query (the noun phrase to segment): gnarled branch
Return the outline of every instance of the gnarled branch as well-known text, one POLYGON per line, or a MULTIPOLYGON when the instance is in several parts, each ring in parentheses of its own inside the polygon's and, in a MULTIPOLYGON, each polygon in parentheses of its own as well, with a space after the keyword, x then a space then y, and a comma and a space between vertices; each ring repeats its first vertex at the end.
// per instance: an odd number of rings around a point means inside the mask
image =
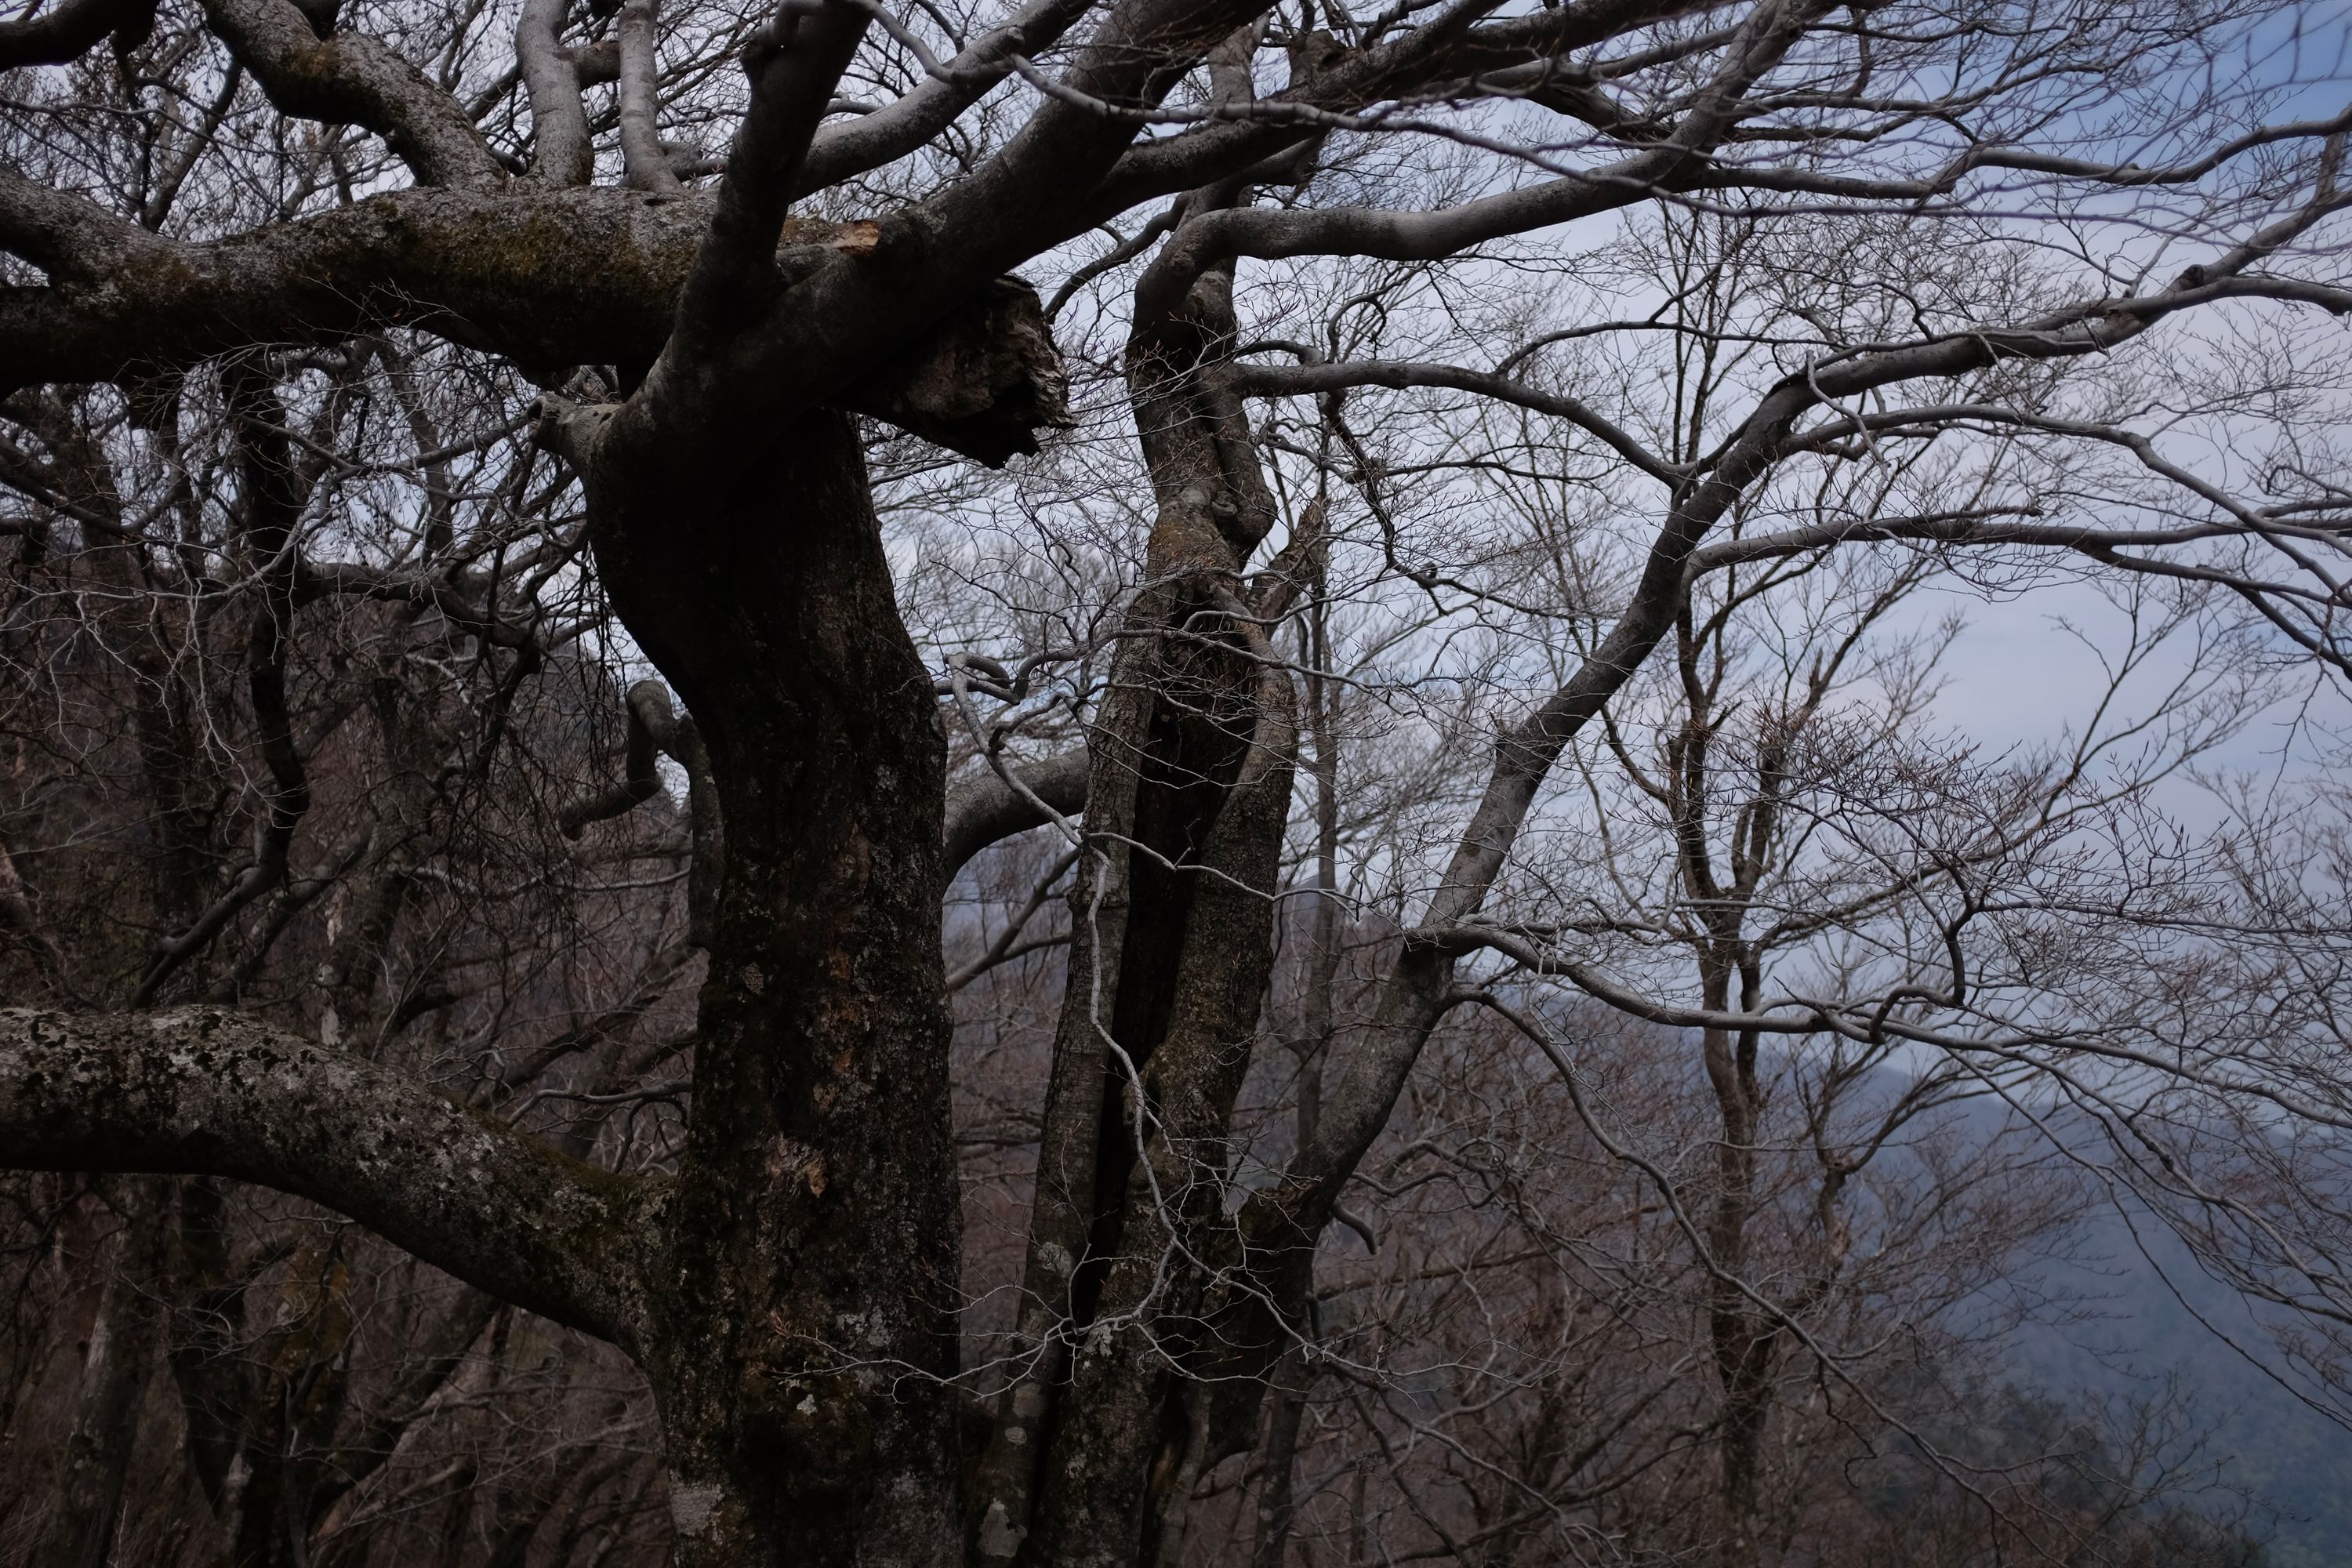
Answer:
MULTIPOLYGON (((111 380, 134 368, 188 363, 251 343, 329 341, 386 326, 408 326, 502 355, 527 368, 651 362, 667 339, 715 198, 691 191, 663 201, 609 188, 561 189, 520 181, 499 190, 413 190, 375 196, 323 215, 203 245, 162 239, 83 199, 0 171, 0 247, 35 260, 59 280, 54 288, 0 288, 0 393, 28 384, 111 380)), ((1059 358, 1033 291, 1016 279, 1000 279, 966 292, 910 342, 858 366, 856 380, 825 397, 991 463, 1034 447, 1034 430, 1067 418, 1059 358)), ((785 221, 772 268, 785 279, 836 251, 871 251, 876 225, 785 221)))
POLYGON ((325 122, 356 124, 382 135, 423 184, 436 185, 487 185, 500 179, 503 169, 456 99, 429 81, 414 65, 371 35, 343 30, 320 38, 310 19, 289 0, 208 0, 206 23, 261 84, 272 104, 284 113, 325 122))
POLYGON ((0 22, 0 70, 23 66, 64 64, 76 59, 112 31, 130 36, 143 35, 152 24, 154 0, 67 0, 63 3, 36 16, 0 22))
MULTIPOLYGON (((985 772, 950 789, 946 804, 942 877, 950 879, 982 849, 1013 835, 1045 824, 1049 820, 1029 799, 992 772, 985 772)), ((1088 757, 1084 748, 1012 770, 1035 799, 1067 816, 1084 809, 1088 791, 1088 757)))
POLYGON ((148 1014, 85 1016, 26 1009, 0 1009, 0 1160, 16 1168, 205 1174, 250 1181, 315 1201, 363 1223, 405 1250, 496 1296, 629 1349, 638 1333, 638 1263, 662 1188, 653 1180, 607 1173, 366 1059, 300 1039, 232 1011, 201 1008, 148 1014))
POLYGON ((659 794, 657 754, 675 746, 676 720, 667 687, 648 679, 633 684, 625 696, 628 719, 625 778, 620 784, 565 808, 560 815, 560 826, 566 837, 577 839, 587 824, 620 816, 659 794))

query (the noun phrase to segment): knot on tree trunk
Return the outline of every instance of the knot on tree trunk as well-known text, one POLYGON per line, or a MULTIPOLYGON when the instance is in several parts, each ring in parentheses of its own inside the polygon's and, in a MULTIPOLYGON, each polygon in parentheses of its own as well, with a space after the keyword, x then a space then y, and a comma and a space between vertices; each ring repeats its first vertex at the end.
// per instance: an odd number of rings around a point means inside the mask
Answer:
POLYGON ((856 411, 870 415, 992 467, 1001 467, 1013 454, 1036 452, 1038 430, 1069 426, 1066 378, 1037 295, 1025 281, 1002 276, 942 321, 933 333, 880 372, 853 387, 842 402, 856 411))

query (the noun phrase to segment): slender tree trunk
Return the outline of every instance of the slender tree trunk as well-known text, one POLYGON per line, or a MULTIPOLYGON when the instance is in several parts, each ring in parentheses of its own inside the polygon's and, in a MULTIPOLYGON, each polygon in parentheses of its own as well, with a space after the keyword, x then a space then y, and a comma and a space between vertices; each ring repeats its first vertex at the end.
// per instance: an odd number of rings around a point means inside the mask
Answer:
POLYGON ((177 1266, 166 1277, 179 1300, 171 1361, 182 1400, 187 1456, 214 1513, 217 1561, 233 1568, 278 1568, 304 1561, 319 1489, 329 1479, 318 1457, 327 1453, 347 1394, 347 1357, 352 1329, 350 1270, 339 1249, 302 1245, 289 1259, 268 1331, 248 1336, 246 1301, 253 1279, 237 1272, 229 1252, 226 1204, 220 1185, 205 1179, 177 1182, 180 1228, 177 1266))
MULTIPOLYGON (((1720 1273, 1710 1281, 1709 1336, 1721 1400, 1718 1412, 1723 1568, 1753 1568, 1759 1560, 1756 1526, 1763 1441, 1769 1413, 1770 1381, 1777 1340, 1776 1327, 1734 1282, 1747 1263, 1748 1232, 1757 1205, 1757 1149, 1761 1094, 1757 1071, 1757 1039, 1752 1032, 1704 1030, 1702 1047, 1718 1112, 1717 1187, 1708 1226, 1708 1246, 1720 1273)), ((1728 1010, 1732 963, 1712 954, 1703 963, 1703 1005, 1717 1011, 1728 1010)))
POLYGON ((104 1282, 88 1334, 75 1415, 54 1489, 52 1506, 27 1560, 48 1568, 104 1568, 110 1558, 144 1398, 156 1354, 159 1328, 155 1289, 167 1217, 168 1184, 157 1179, 135 1179, 113 1183, 123 1222, 107 1249, 104 1282))
POLYGON ((1295 1346, 1278 1361, 1266 1406, 1266 1421, 1258 1449, 1264 1468, 1250 1561, 1251 1568, 1282 1568, 1294 1526, 1296 1509, 1294 1476, 1298 1440, 1312 1373, 1295 1346))
MULTIPOLYGON (((1319 1128, 1322 1071, 1333 1035, 1341 913, 1338 895, 1339 805, 1330 684, 1321 677, 1329 661, 1327 613, 1318 572, 1302 635, 1307 730, 1311 741, 1317 837, 1316 898, 1297 1058, 1297 1079, 1295 1093, 1295 1147, 1312 1147, 1319 1128)), ((1259 1450, 1263 1472, 1250 1568, 1282 1568, 1295 1523, 1295 1468, 1299 1434, 1313 1374, 1303 1343, 1286 1346, 1272 1379, 1259 1450)), ((1315 521, 1319 526, 1321 503, 1317 501, 1315 521)))

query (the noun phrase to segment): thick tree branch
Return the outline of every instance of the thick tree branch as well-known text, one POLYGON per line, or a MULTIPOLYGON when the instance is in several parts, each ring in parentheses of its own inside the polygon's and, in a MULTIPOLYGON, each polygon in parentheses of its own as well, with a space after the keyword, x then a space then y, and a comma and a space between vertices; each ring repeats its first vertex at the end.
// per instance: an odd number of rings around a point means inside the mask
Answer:
MULTIPOLYGON (((658 200, 611 188, 557 189, 517 181, 499 190, 414 190, 376 196, 317 216, 198 246, 162 239, 83 199, 0 171, 0 245, 55 268, 56 287, 0 289, 0 392, 44 383, 109 381, 139 367, 185 364, 250 343, 330 341, 387 326, 406 326, 499 354, 533 372, 584 363, 650 363, 662 350, 716 202, 703 192, 658 200)), ((1060 365, 1033 292, 1013 279, 971 289, 892 356, 868 354, 837 400, 991 463, 1034 447, 1034 429, 1066 418, 1060 365)), ((772 262, 779 279, 801 275, 836 252, 873 249, 875 225, 786 221, 772 262)))
POLYGON ((618 125, 626 182, 631 188, 659 194, 673 194, 682 188, 660 143, 657 130, 659 104, 655 0, 623 0, 616 27, 619 59, 618 125))
POLYGON ((739 345, 737 363, 756 384, 789 367, 823 401, 822 388, 853 379, 872 358, 897 353, 996 277, 1087 226, 1089 195, 1140 128, 1132 118, 1097 113, 1090 103, 1133 110, 1155 105, 1219 40, 1265 8, 1260 0, 1127 0, 1112 7, 1044 104, 1000 153, 936 197, 884 219, 872 254, 856 261, 836 258, 793 287, 768 317, 765 329, 739 345))
POLYGON ((639 1265, 662 1188, 649 1180, 606 1173, 362 1058, 290 1037, 236 1013, 212 1009, 96 1016, 9 1008, 0 1016, 0 1161, 20 1169, 112 1171, 212 1175, 250 1181, 315 1201, 362 1222, 413 1254, 498 1297, 629 1349, 639 1329, 639 1265))
MULTIPOLYGON (((981 850, 1011 836, 1047 824, 1050 819, 1034 804, 993 772, 984 772, 951 788, 946 801, 942 879, 950 879, 981 850)), ((1088 792, 1089 763, 1087 752, 1082 748, 1012 770, 1034 798, 1066 816, 1084 810, 1088 792)))
POLYGON ((583 72, 562 48, 560 40, 567 12, 566 0, 526 0, 516 26, 517 61, 530 99, 535 147, 532 172, 537 178, 560 186, 583 185, 593 177, 593 154, 582 100, 583 72))
POLYGON ((152 23, 155 0, 68 0, 33 16, 0 21, 0 70, 24 66, 65 64, 79 58, 111 32, 121 31, 127 38, 143 36, 152 23))
MULTIPOLYGON (((127 219, 116 217, 82 197, 0 167, 0 249, 31 261, 58 281, 84 282, 102 279, 119 268, 153 264, 175 247, 127 219)), ((31 383, 29 378, 0 387, 3 391, 31 383)), ((0 300, 13 294, 30 291, 0 290, 0 300)))
POLYGON ((560 814, 560 826, 566 837, 578 838, 587 824, 620 816, 659 794, 657 755, 675 747, 676 721, 667 689, 660 682, 649 679, 635 682, 625 694, 628 721, 624 783, 566 808, 560 814))
POLYGON ((55 289, 0 289, 0 377, 8 386, 111 378, 131 365, 186 363, 249 343, 322 341, 383 325, 412 325, 537 367, 611 362, 629 353, 657 353, 709 210, 708 197, 660 204, 615 190, 414 190, 377 196, 312 217, 200 245, 162 240, 81 199, 0 175, 0 244, 26 234, 65 254, 74 281, 55 289))
POLYGON ((1053 44, 1090 8, 1095 0, 1034 0, 1024 12, 991 31, 926 78, 921 84, 885 108, 848 122, 828 126, 816 135, 794 187, 794 195, 805 195, 916 152, 1014 70, 1013 57, 1033 55, 1053 44))
POLYGON ((393 49, 370 35, 343 30, 321 39, 310 20, 289 0, 206 0, 206 23, 262 85, 272 104, 284 113, 332 124, 353 123, 382 135, 423 184, 430 185, 488 185, 503 178, 503 170, 461 106, 393 49))
POLYGON ((714 388, 696 396, 694 384, 706 385, 739 333, 757 323, 781 288, 771 260, 783 229, 793 184, 835 85, 854 57, 870 20, 866 11, 836 0, 787 0, 746 51, 744 64, 752 84, 751 100, 737 130, 709 226, 679 302, 677 334, 646 390, 656 400, 686 396, 688 408, 713 408, 714 388))

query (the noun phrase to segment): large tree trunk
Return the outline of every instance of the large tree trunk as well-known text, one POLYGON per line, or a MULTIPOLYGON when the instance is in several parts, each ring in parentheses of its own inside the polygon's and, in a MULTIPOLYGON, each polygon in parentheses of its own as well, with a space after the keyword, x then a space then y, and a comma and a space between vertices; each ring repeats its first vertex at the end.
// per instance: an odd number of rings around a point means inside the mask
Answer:
POLYGON ((955 1425, 946 1377, 954 1372, 958 1231, 938 913, 944 752, 930 682, 898 615, 858 444, 845 416, 820 410, 751 448, 719 454, 655 427, 633 407, 616 416, 588 476, 593 542, 615 608, 689 707, 708 748, 725 823, 727 861, 700 1007, 695 1100, 640 1357, 661 1407, 681 1568, 865 1563, 946 1563, 958 1556, 955 1425))

